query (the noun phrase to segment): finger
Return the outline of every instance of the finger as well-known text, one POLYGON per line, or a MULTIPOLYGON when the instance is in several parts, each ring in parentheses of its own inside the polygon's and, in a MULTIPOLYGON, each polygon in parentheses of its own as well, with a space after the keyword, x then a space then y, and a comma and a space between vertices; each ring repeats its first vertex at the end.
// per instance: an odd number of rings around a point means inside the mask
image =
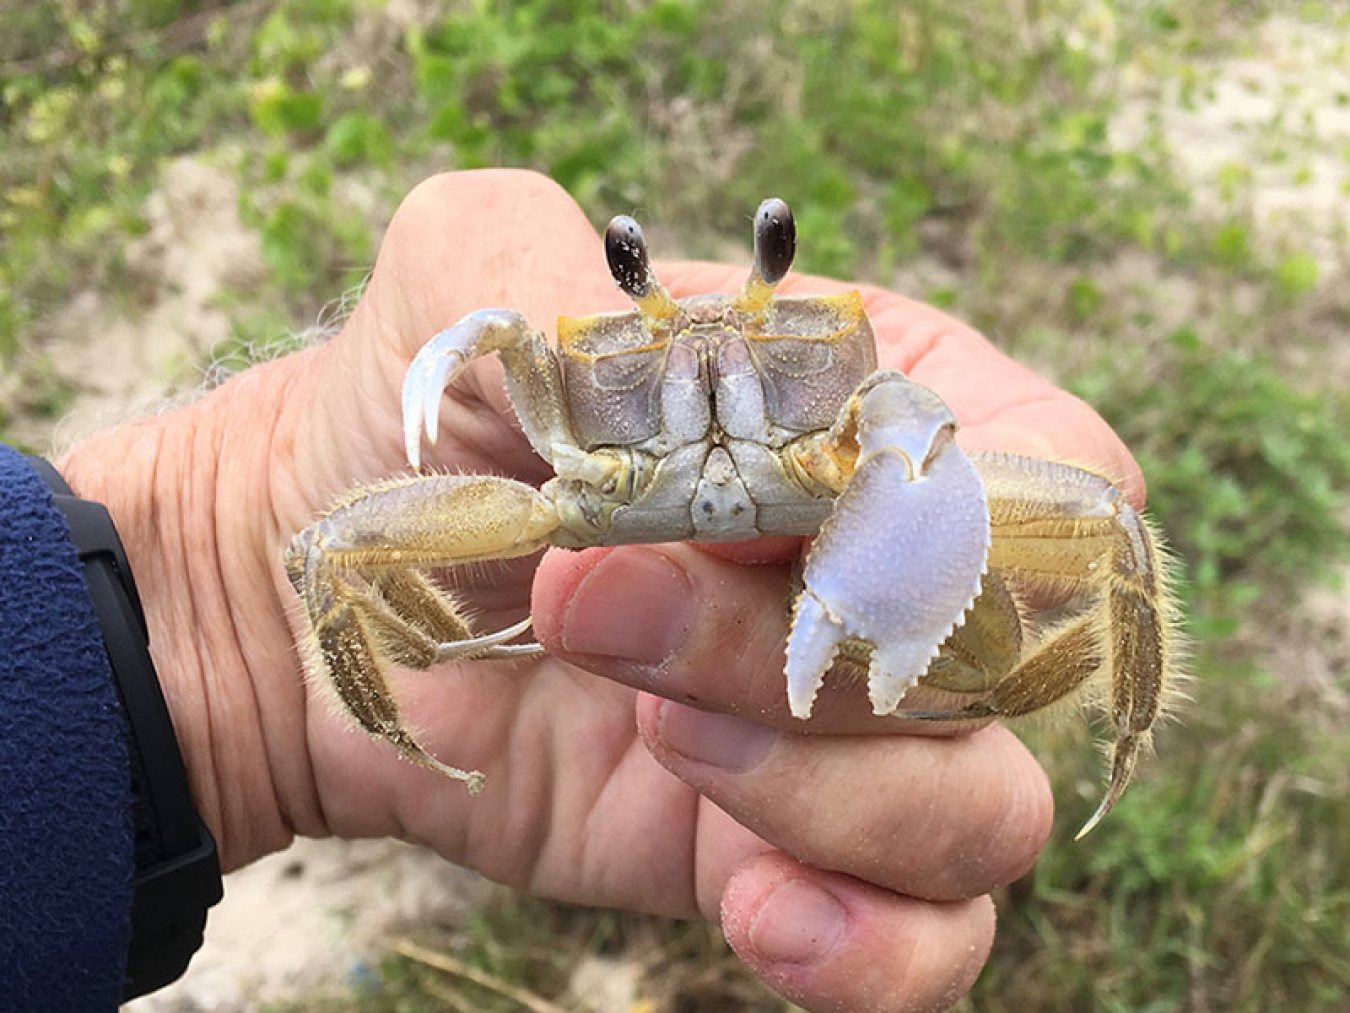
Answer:
MULTIPOLYGON (((955 730, 949 725, 872 714, 865 681, 841 670, 829 676, 806 726, 789 712, 784 672, 789 600, 788 573, 786 566, 748 566, 684 545, 605 548, 546 554, 535 577, 532 610, 537 637, 550 653, 610 679, 672 699, 798 731, 837 733, 905 732, 921 735, 948 735, 955 730)), ((910 694, 906 706, 927 706, 921 686, 910 694)))
POLYGON ((971 988, 989 954, 994 935, 995 911, 988 897, 948 904, 935 904, 891 893, 846 876, 817 870, 772 853, 751 859, 730 879, 721 904, 721 921, 726 938, 741 959, 783 996, 810 1010, 926 1011, 947 1009, 971 988))
POLYGON ((761 838, 807 864, 844 872, 883 887, 931 900, 967 899, 1019 878, 1030 868, 1049 834, 1054 806, 1045 773, 1013 734, 998 725, 958 738, 827 736, 789 734, 755 722, 643 696, 637 708, 639 730, 650 751, 660 763, 761 838))
MULTIPOLYGON (((878 339, 879 365, 902 370, 943 397, 962 423, 961 444, 968 449, 1003 450, 1085 466, 1117 483, 1136 506, 1143 506, 1144 484, 1140 470, 1122 441, 1090 406, 1003 354, 970 326, 930 306, 874 286, 850 284, 813 275, 789 274, 778 287, 782 294, 830 294, 854 289, 860 293, 878 339)), ((657 272, 676 298, 701 292, 736 291, 748 269, 707 262, 668 262, 657 264, 657 272)))

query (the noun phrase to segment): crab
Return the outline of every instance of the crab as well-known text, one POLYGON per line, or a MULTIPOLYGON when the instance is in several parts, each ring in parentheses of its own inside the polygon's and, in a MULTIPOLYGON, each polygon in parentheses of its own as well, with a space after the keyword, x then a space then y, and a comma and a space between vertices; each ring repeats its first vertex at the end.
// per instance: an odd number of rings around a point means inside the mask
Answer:
POLYGON ((449 659, 514 659, 544 650, 523 638, 530 621, 480 634, 431 571, 455 565, 525 556, 541 549, 687 540, 736 541, 771 535, 813 536, 796 572, 784 671, 791 714, 807 720, 828 671, 864 672, 874 713, 934 721, 1018 718, 1096 689, 1113 731, 1105 796, 1078 836, 1094 828, 1124 793, 1178 673, 1165 552, 1157 533, 1107 478, 1079 467, 1004 453, 966 453, 956 444, 957 419, 937 394, 894 370, 878 370, 874 336, 860 296, 775 296, 796 252, 796 230, 788 205, 770 198, 755 212, 753 266, 740 293, 673 299, 653 274, 640 225, 627 215, 612 219, 603 241, 611 274, 636 309, 557 321, 557 347, 510 309, 479 309, 430 339, 411 362, 401 393, 406 455, 415 473, 354 491, 291 542, 285 564, 307 620, 306 667, 328 685, 353 721, 412 761, 481 790, 485 775, 447 765, 429 753, 404 725, 387 676, 394 664, 424 670, 449 659), (539 488, 501 476, 420 473, 421 437, 436 441, 441 397, 471 361, 494 352, 503 362, 507 392, 527 439, 556 475, 539 488), (906 694, 919 683, 938 691, 944 707, 905 708, 906 694), (1042 621, 1026 603, 1049 596, 1057 603, 1042 621))

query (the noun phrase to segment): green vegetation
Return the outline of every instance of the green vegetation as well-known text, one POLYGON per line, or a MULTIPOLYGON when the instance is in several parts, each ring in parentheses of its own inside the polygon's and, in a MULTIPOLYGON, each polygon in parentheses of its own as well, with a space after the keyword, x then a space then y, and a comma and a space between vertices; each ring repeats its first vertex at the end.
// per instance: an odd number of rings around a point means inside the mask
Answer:
POLYGON ((1191 328, 1175 330, 1162 344, 1121 349, 1075 380, 1076 391, 1106 415, 1131 447, 1149 480, 1151 509, 1163 518, 1187 565, 1188 584, 1184 590, 1200 615, 1213 619, 1235 616, 1260 595, 1291 595, 1310 578, 1328 575, 1328 566, 1344 556, 1350 540, 1341 515, 1345 490, 1350 486, 1350 400, 1338 392, 1309 393, 1292 387, 1268 356, 1237 351, 1219 352, 1207 346, 1191 328))
MULTIPOLYGON (((1344 656, 1320 682, 1301 667, 1289 643, 1331 654, 1337 633, 1307 619, 1300 601, 1344 568, 1350 460, 1350 361, 1335 356, 1350 317, 1344 269, 1290 237, 1268 242, 1251 208, 1257 183, 1244 163, 1219 170, 1216 200, 1200 201, 1180 177, 1157 115, 1124 143, 1111 132, 1131 72, 1177 83, 1183 106, 1206 91, 1205 60, 1242 48, 1264 5, 1237 0, 1131 3, 1005 5, 1001 0, 766 4, 704 0, 463 2, 398 19, 376 0, 195 3, 184 0, 105 0, 32 6, 0 15, 0 363, 23 382, 0 388, 0 433, 18 417, 58 416, 78 393, 50 369, 48 320, 76 291, 97 290, 111 314, 141 310, 124 251, 147 227, 144 205, 168 160, 186 153, 227 169, 238 182, 242 219, 259 239, 267 280, 220 296, 233 324, 226 358, 304 324, 369 270, 378 229, 410 185, 435 169, 493 164, 530 165, 559 179, 597 221, 632 210, 694 256, 746 245, 746 212, 770 192, 798 209, 803 268, 900 284, 978 324, 996 341, 1053 372, 1105 414, 1135 451, 1150 481, 1152 507, 1181 560, 1197 677, 1180 719, 1160 735, 1159 756, 1104 827, 1079 846, 1067 838, 1094 802, 1101 774, 1079 727, 1030 730, 1056 781, 1063 821, 1035 875, 1003 896, 1000 944, 969 1005, 982 1010, 1342 1009, 1350 978, 1343 937, 1350 914, 1350 764, 1344 656), (1124 263, 1149 264, 1140 281, 1124 279, 1124 263)), ((461 934, 426 943, 497 979, 548 997, 566 987, 571 950, 636 959, 653 1009, 775 1009, 706 929, 504 898, 461 934)), ((407 956, 392 956, 360 1004, 375 1009, 517 1006, 407 956)), ((1318 144, 1304 122, 1272 128, 1264 142, 1295 166, 1318 144)), ((1346 35, 1344 14, 1313 3, 1299 13, 1346 35)))

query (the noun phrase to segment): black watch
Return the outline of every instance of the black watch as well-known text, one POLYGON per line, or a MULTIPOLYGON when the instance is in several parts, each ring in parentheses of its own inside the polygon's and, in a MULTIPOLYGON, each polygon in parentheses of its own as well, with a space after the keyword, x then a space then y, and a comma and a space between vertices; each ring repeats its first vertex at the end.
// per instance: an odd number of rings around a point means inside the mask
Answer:
POLYGON ((123 1002, 155 990, 179 978, 202 943, 207 910, 222 898, 221 873, 214 840, 193 806, 181 753, 148 648, 148 630, 126 555, 105 506, 77 498, 56 470, 45 460, 30 456, 30 462, 46 482, 71 531, 101 630, 119 697, 130 764, 135 860, 132 925, 123 1002))

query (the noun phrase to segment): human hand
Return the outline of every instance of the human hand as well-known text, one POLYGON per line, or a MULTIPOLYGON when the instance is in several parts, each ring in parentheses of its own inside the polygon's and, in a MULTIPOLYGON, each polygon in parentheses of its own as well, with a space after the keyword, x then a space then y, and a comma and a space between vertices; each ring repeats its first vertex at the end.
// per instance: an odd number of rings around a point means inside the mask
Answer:
MULTIPOLYGON (((993 914, 986 892, 1027 869, 1048 833, 1050 801, 1042 773, 1012 735, 995 726, 958 738, 917 737, 898 721, 873 717, 856 693, 827 691, 809 727, 788 718, 782 679, 788 540, 712 550, 683 545, 560 552, 471 574, 460 589, 481 609, 481 628, 499 629, 529 609, 548 655, 528 663, 451 665, 398 681, 404 712, 437 757, 487 772, 488 786, 479 798, 348 729, 317 688, 303 683, 293 645, 297 612, 280 564, 286 542, 345 490, 403 469, 399 389, 410 357, 437 330, 480 306, 511 306, 542 328, 556 317, 628 307, 607 274, 599 240, 579 210, 553 183, 525 173, 491 171, 440 176, 415 190, 390 226, 372 282, 349 322, 331 342, 248 371, 188 408, 85 441, 59 464, 78 493, 108 503, 127 545, 147 609, 155 655, 187 759, 195 796, 231 868, 285 844, 290 834, 399 835, 519 888, 572 901, 720 920, 739 954, 776 989, 810 1008, 924 1008, 951 1003, 973 982, 992 940, 993 914)), ((939 392, 963 421, 961 443, 1094 464, 1137 497, 1141 484, 1127 452, 1090 409, 1000 355, 968 328, 928 308, 876 289, 862 289, 885 366, 899 367, 939 392)), ((432 466, 504 474, 536 483, 549 474, 514 425, 495 360, 477 361, 446 396, 432 466)), ((674 296, 738 289, 748 267, 667 263, 656 270, 674 296)), ((848 286, 791 275, 781 289, 822 293, 848 286)))

